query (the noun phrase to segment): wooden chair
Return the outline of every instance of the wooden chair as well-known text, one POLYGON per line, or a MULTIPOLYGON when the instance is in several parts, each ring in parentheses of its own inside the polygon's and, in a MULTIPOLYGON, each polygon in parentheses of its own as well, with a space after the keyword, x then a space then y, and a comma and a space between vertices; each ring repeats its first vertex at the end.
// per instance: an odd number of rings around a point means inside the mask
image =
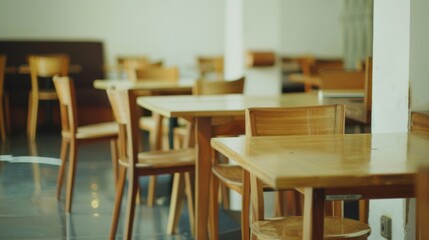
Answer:
POLYGON ((365 90, 365 71, 351 71, 340 69, 342 70, 321 70, 320 74, 321 84, 321 90, 351 90, 358 89, 365 90))
MULTIPOLYGON (((345 113, 343 105, 326 105, 324 106, 318 106, 294 108, 252 108, 246 110, 246 136, 250 137, 261 136, 292 135, 341 134, 344 132, 345 113)), ((252 234, 259 239, 302 239, 302 225, 303 221, 302 217, 296 216, 272 219, 265 219, 264 215, 263 184, 255 176, 251 175, 246 171, 243 171, 243 201, 247 201, 251 200, 252 218, 252 234)), ((368 225, 354 220, 337 217, 325 217, 325 239, 366 239, 370 232, 370 229, 368 225)), ((248 230, 244 229, 243 235, 248 239, 248 230)), ((249 218, 245 217, 246 222, 249 218)))
MULTIPOLYGON (((186 172, 192 172, 195 168, 195 153, 194 149, 183 149, 177 150, 138 152, 139 146, 138 119, 136 99, 136 95, 130 90, 108 90, 107 92, 113 111, 116 120, 119 126, 119 176, 117 184, 113 217, 110 235, 110 239, 115 239, 118 219, 119 217, 125 179, 125 173, 128 177, 128 192, 126 218, 124 239, 131 239, 135 207, 135 201, 138 190, 138 177, 142 176, 186 172)), ((172 204, 174 204, 176 196, 172 195, 172 204)), ((189 194, 187 199, 191 200, 191 194, 189 194)))
POLYGON ((31 80, 31 90, 29 96, 28 116, 27 127, 27 131, 29 139, 35 140, 36 136, 36 132, 37 124, 39 101, 47 101, 58 100, 58 97, 54 89, 41 89, 39 86, 39 77, 51 78, 55 75, 65 76, 68 74, 69 62, 69 57, 64 54, 55 54, 51 55, 30 55, 28 58, 30 70, 31 80))
MULTIPOLYGON (((158 67, 154 66, 156 67, 140 68, 135 69, 135 73, 138 80, 141 81, 149 80, 151 81, 155 80, 164 81, 178 81, 179 75, 179 71, 178 67, 158 67)), ((169 124, 167 119, 163 122, 164 126, 163 129, 167 130, 162 133, 156 133, 156 120, 151 116, 141 116, 139 122, 139 127, 141 130, 149 132, 151 150, 156 149, 156 139, 163 140, 165 135, 165 139, 168 139, 168 129, 169 124)), ((149 185, 147 203, 149 207, 153 206, 155 198, 155 194, 156 178, 152 176, 149 185)), ((146 93, 139 93, 144 95, 146 93)))
POLYGON ((145 63, 149 63, 150 61, 149 57, 144 55, 120 55, 122 56, 117 56, 116 60, 118 65, 121 66, 123 66, 126 61, 133 61, 145 63))
POLYGON ((197 64, 199 73, 199 77, 202 79, 207 79, 211 77, 209 75, 213 74, 215 75, 215 79, 220 80, 224 79, 224 60, 223 56, 198 56, 197 59, 197 64))
POLYGON ((4 55, 0 55, 0 133, 2 141, 5 142, 6 140, 6 129, 9 125, 9 106, 8 102, 5 98, 4 89, 4 77, 6 65, 6 56, 4 55))
POLYGON ((117 157, 116 150, 117 146, 116 142, 118 138, 118 125, 114 122, 107 122, 81 126, 78 123, 78 109, 76 103, 75 90, 73 82, 69 77, 54 76, 53 80, 59 99, 60 105, 62 136, 62 140, 60 157, 62 162, 59 171, 57 182, 57 199, 60 199, 65 167, 67 160, 67 151, 69 151, 69 160, 67 186, 66 201, 65 208, 66 212, 71 212, 73 189, 77 159, 77 149, 80 144, 98 141, 110 141, 112 153, 112 160, 114 172, 114 176, 116 177, 117 165, 117 157))
POLYGON ((136 69, 136 74, 138 79, 143 81, 146 80, 150 80, 169 81, 177 81, 179 78, 179 71, 178 67, 156 67, 155 65, 155 67, 136 69))
POLYGON ((194 84, 193 89, 193 95, 208 95, 231 94, 242 94, 244 89, 245 77, 242 77, 234 80, 216 81, 212 81, 201 79, 197 80, 194 84))
MULTIPOLYGON (((152 67, 150 68, 146 68, 138 70, 137 74, 139 81, 151 80, 168 81, 178 81, 179 75, 179 71, 177 67, 171 67, 167 68, 161 67, 152 67)), ((160 133, 155 133, 155 122, 153 116, 144 116, 140 118, 139 127, 141 130, 148 131, 150 136, 150 144, 153 150, 155 143, 155 139, 162 139, 162 135, 158 135, 163 133, 166 137, 168 132, 160 133)), ((168 123, 167 118, 164 123, 165 127, 164 129, 168 130, 168 123)))
POLYGON ((135 81, 136 81, 141 78, 144 79, 144 76, 141 76, 141 72, 144 72, 145 69, 152 68, 161 68, 163 64, 163 62, 162 61, 154 62, 150 62, 148 59, 144 58, 131 58, 129 59, 123 59, 122 64, 126 75, 128 80, 135 81))

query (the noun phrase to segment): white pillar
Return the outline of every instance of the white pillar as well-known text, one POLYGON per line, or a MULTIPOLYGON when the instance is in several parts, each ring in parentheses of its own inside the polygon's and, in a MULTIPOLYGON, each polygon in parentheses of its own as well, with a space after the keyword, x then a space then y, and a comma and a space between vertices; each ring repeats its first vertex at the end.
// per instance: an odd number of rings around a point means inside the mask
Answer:
POLYGON ((245 94, 250 95, 256 95, 277 94, 281 93, 281 75, 280 64, 277 60, 277 64, 273 67, 255 68, 249 69, 245 68, 245 52, 249 50, 264 50, 273 51, 278 54, 280 49, 280 26, 281 22, 280 14, 281 10, 280 6, 281 0, 268 1, 244 0, 225 0, 225 19, 225 78, 232 79, 246 75, 245 94))
MULTIPOLYGON (((410 43, 410 1, 394 0, 378 0, 374 2, 374 23, 373 76, 372 121, 372 132, 376 133, 391 132, 406 132, 408 129, 408 109, 409 65, 410 43)), ((372 229, 369 239, 380 239, 380 216, 385 215, 392 218, 392 239, 405 239, 405 222, 406 202, 403 198, 394 200, 370 200, 369 222, 372 229)))

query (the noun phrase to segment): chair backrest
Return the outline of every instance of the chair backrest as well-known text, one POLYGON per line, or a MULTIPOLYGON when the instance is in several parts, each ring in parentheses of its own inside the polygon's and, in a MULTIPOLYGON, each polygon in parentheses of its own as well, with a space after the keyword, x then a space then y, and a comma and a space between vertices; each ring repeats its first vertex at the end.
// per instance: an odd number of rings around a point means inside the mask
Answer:
MULTIPOLYGON (((252 137, 257 136, 303 135, 330 134, 340 134, 344 133, 345 117, 345 109, 344 105, 323 105, 316 106, 289 108, 252 108, 246 109, 245 117, 246 125, 246 136, 252 137)), ((263 187, 261 182, 254 176, 250 174, 250 179, 251 191, 250 189, 253 220, 255 221, 264 219, 264 210, 263 187)), ((242 197, 248 197, 248 193, 245 189, 242 197)), ((249 179, 249 175, 245 175, 245 179, 249 179)))
POLYGON ((137 97, 132 90, 120 90, 108 89, 107 93, 112 109, 115 120, 118 124, 119 130, 118 134, 119 142, 119 161, 129 165, 130 168, 134 168, 138 160, 139 139, 138 132, 139 134, 138 121, 138 114, 136 100, 137 97))
POLYGON ((138 55, 134 56, 119 56, 116 58, 118 66, 123 66, 126 61, 133 61, 138 62, 149 63, 150 61, 148 57, 143 55, 138 55))
POLYGON ((365 71, 359 71, 337 70, 320 70, 321 88, 323 90, 334 90, 336 89, 341 90, 348 89, 346 90, 355 89, 360 89, 365 90, 365 71))
POLYGON ((68 75, 69 65, 69 59, 68 55, 64 54, 52 54, 48 55, 29 55, 28 59, 30 70, 32 90, 34 93, 39 91, 38 81, 38 77, 43 77, 50 78, 55 75, 66 76, 68 75))
POLYGON ((77 108, 74 83, 68 76, 59 76, 57 75, 53 77, 53 80, 56 92, 57 93, 60 105, 61 123, 62 132, 68 132, 71 134, 75 134, 77 131, 78 123, 77 108))
POLYGON ((151 62, 146 58, 128 58, 122 60, 122 65, 128 80, 135 81, 139 78, 139 72, 145 69, 155 67, 162 67, 163 63, 162 61, 155 62, 151 62))
POLYGON ((244 87, 245 77, 238 78, 240 79, 229 81, 212 81, 200 79, 196 81, 193 87, 193 95, 208 95, 231 94, 241 94, 243 93, 244 87))
POLYGON ((179 71, 178 67, 158 67, 153 67, 145 68, 141 69, 137 69, 136 72, 137 79, 142 81, 147 80, 152 80, 173 81, 177 81, 179 77, 179 71))
POLYGON ((216 79, 220 80, 223 79, 224 69, 224 57, 222 56, 198 56, 197 59, 198 69, 200 74, 200 78, 205 79, 203 78, 207 78, 210 73, 214 73, 216 77, 216 79))
POLYGON ((4 77, 6 65, 6 56, 4 55, 0 55, 0 98, 3 97, 4 91, 4 77))
POLYGON ((323 105, 319 106, 315 106, 290 108, 251 108, 246 110, 246 135, 251 136, 270 136, 293 135, 309 135, 332 134, 339 134, 344 133, 345 119, 345 114, 344 105, 323 105))

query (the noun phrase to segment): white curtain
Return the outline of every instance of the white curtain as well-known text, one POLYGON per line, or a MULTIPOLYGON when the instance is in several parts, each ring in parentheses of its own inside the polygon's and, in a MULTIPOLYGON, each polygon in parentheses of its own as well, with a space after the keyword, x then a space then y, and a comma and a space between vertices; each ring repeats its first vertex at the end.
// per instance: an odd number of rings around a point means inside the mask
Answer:
POLYGON ((350 69, 355 69, 360 67, 362 62, 366 59, 367 56, 372 56, 373 23, 373 0, 344 0, 342 19, 343 33, 344 59, 344 67, 350 69))

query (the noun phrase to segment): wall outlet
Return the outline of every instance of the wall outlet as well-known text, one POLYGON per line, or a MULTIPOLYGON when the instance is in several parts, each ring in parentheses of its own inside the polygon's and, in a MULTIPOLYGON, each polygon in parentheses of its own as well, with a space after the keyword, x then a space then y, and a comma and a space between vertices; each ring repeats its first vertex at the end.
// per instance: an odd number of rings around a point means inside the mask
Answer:
POLYGON ((387 239, 391 239, 392 235, 392 222, 391 218, 383 215, 380 219, 380 230, 381 236, 387 239))

